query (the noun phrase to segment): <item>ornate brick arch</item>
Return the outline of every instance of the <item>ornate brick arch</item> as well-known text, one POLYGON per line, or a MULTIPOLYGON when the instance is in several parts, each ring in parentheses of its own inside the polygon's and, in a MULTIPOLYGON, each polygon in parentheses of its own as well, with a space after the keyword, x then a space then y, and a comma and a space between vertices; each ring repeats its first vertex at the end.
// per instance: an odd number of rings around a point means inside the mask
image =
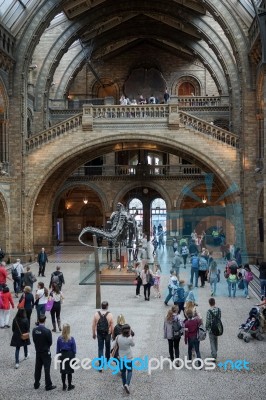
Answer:
POLYGON ((189 96, 193 93, 195 96, 199 96, 203 95, 202 90, 201 84, 197 78, 191 75, 186 75, 188 76, 183 76, 180 78, 175 82, 174 83, 172 87, 172 94, 180 96, 180 95, 189 96), (182 86, 184 91, 186 91, 186 87, 191 89, 188 93, 182 94, 182 86))

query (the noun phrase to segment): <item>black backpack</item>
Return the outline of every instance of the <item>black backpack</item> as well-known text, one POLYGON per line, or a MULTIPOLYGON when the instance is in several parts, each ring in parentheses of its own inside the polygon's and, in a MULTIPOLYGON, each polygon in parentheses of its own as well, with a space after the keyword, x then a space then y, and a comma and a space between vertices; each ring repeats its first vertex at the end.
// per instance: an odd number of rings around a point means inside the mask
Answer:
POLYGON ((172 323, 173 337, 173 339, 177 339, 181 337, 183 333, 182 326, 179 320, 180 319, 174 319, 172 323))
POLYGON ((104 315, 102 314, 98 311, 99 317, 100 317, 97 324, 97 334, 101 336, 105 336, 108 335, 109 331, 109 324, 107 318, 107 316, 109 312, 106 312, 104 315))
POLYGON ((12 267, 11 273, 12 277, 12 279, 14 279, 18 278, 18 272, 16 267, 12 267))
POLYGON ((221 336, 223 333, 223 325, 221 320, 219 316, 214 314, 211 310, 210 312, 212 316, 211 331, 211 333, 215 336, 221 336))

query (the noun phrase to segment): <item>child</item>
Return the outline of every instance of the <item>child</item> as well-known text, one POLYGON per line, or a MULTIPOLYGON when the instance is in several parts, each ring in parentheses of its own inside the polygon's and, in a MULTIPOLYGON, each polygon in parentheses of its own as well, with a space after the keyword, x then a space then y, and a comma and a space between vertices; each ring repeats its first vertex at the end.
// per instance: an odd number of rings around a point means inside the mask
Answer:
POLYGON ((176 305, 178 305, 179 310, 179 314, 180 314, 182 310, 184 314, 185 293, 184 286, 185 282, 184 280, 180 280, 179 282, 179 286, 178 287, 175 291, 173 298, 175 306, 176 305))
POLYGON ((187 287, 188 289, 185 295, 186 296, 185 303, 189 302, 190 301, 191 301, 196 304, 195 295, 194 297, 193 288, 193 284, 188 284, 187 287))
POLYGON ((160 281, 161 269, 159 264, 156 264, 155 272, 154 279, 155 277, 154 286, 155 294, 155 298, 161 298, 160 287, 160 281))

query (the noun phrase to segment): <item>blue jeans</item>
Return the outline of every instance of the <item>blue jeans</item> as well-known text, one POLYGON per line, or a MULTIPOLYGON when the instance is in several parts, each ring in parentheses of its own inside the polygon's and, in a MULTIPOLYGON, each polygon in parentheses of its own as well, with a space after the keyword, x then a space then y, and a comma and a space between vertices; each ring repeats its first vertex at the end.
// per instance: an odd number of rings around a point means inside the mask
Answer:
POLYGON ((17 295, 21 289, 21 277, 16 277, 14 280, 13 284, 14 286, 14 291, 17 295))
POLYGON ((197 357, 197 358, 201 358, 201 356, 199 348, 200 343, 198 339, 196 338, 190 338, 192 339, 188 339, 188 359, 191 360, 192 360, 192 350, 194 347, 197 357))
POLYGON ((249 292, 248 294, 248 290, 249 282, 244 279, 243 278, 244 288, 244 296, 248 296, 249 292))
MULTIPOLYGON (((18 364, 19 364, 19 357, 20 347, 18 346, 16 346, 15 353, 15 363, 18 364)), ((24 347, 24 355, 26 358, 28 354, 28 350, 27 345, 22 346, 24 347)))
POLYGON ((261 291, 261 296, 265 297, 264 298, 265 300, 266 296, 266 279, 260 279, 261 291))
POLYGON ((127 360, 127 365, 128 369, 123 363, 123 369, 122 367, 121 372, 123 387, 125 384, 130 385, 130 383, 132 376, 132 362, 128 362, 127 360))
POLYGON ((231 292, 233 292, 233 297, 235 297, 236 293, 236 282, 229 282, 228 280, 228 287, 229 297, 231 297, 231 292))
POLYGON ((169 288, 168 286, 168 291, 169 291, 167 296, 164 302, 165 302, 166 305, 170 300, 172 297, 172 288, 169 288))
POLYGON ((195 276, 195 287, 198 287, 198 282, 199 270, 196 268, 191 268, 191 276, 190 283, 193 284, 194 274, 195 276))
POLYGON ((105 357, 107 360, 107 362, 110 358, 111 339, 111 334, 107 334, 109 335, 100 336, 102 335, 97 335, 98 341, 98 358, 103 357, 103 356, 104 344, 105 346, 105 357))
POLYGON ((217 278, 210 278, 210 284, 212 293, 215 295, 216 291, 217 282, 217 278))

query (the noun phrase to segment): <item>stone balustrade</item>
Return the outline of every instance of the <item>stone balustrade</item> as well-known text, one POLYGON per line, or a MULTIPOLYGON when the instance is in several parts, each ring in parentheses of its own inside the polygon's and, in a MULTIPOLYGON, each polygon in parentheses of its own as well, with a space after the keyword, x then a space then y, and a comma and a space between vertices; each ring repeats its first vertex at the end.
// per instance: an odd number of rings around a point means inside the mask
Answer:
POLYGON ((26 143, 26 151, 28 152, 34 149, 40 148, 43 145, 72 130, 82 125, 82 114, 79 114, 66 120, 62 123, 60 123, 40 133, 33 136, 25 141, 26 143))
POLYGON ((166 129, 178 131, 182 125, 190 129, 194 130, 226 144, 238 148, 239 146, 239 140, 238 136, 232 133, 180 110, 177 104, 158 105, 102 106, 84 105, 83 110, 83 114, 77 114, 61 123, 59 123, 48 129, 42 132, 32 136, 26 140, 26 151, 31 151, 55 139, 61 135, 71 131, 81 126, 83 131, 92 131, 97 123, 97 129, 100 129, 103 123, 103 129, 106 129, 106 123, 108 123, 108 129, 112 129, 112 125, 115 121, 114 127, 116 130, 120 123, 124 125, 126 123, 129 129, 134 129, 134 123, 141 123, 142 128, 145 129, 145 124, 155 124, 157 122, 164 125, 166 129))
POLYGON ((180 120, 180 124, 197 131, 233 147, 239 148, 239 137, 235 134, 230 132, 198 118, 184 112, 180 111, 179 114, 180 120))
POLYGON ((71 176, 88 176, 86 177, 95 176, 166 176, 189 175, 200 175, 204 172, 198 166, 189 164, 187 165, 182 164, 174 165, 149 165, 140 164, 136 165, 113 165, 91 166, 83 166, 77 169, 71 176))

